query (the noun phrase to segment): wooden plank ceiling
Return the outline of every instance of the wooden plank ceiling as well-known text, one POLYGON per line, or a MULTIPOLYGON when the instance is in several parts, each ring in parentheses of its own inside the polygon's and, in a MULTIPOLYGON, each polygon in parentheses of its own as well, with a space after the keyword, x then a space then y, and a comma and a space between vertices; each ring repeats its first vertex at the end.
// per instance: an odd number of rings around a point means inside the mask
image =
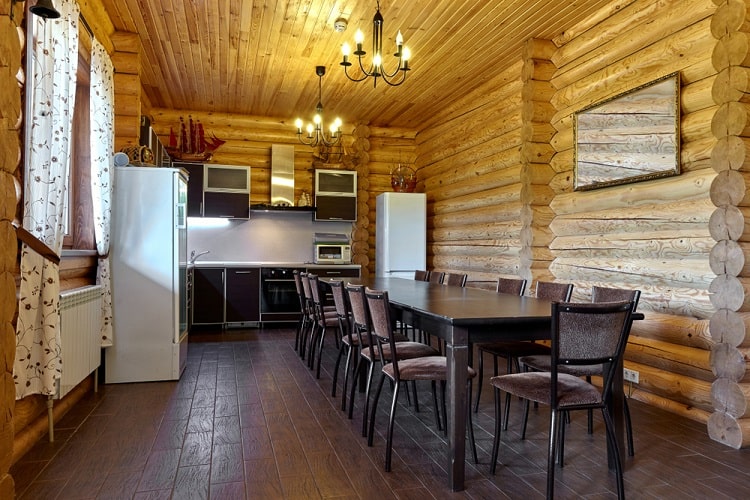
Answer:
MULTIPOLYGON (((395 51, 394 37, 399 29, 412 53, 411 70, 404 85, 391 88, 380 81, 375 89, 370 81, 357 83, 347 80, 340 65, 342 43, 352 44, 357 27, 364 31, 368 62, 372 51, 372 19, 376 10, 377 0, 102 0, 116 30, 139 33, 142 43, 142 84, 147 97, 153 107, 233 113, 272 117, 291 124, 297 115, 309 119, 318 100, 318 80, 314 67, 321 64, 328 69, 323 79, 323 101, 326 116, 339 115, 348 124, 357 122, 419 130, 424 119, 520 59, 524 42, 531 38, 554 39, 606 6, 612 12, 633 0, 380 0, 380 7, 384 20, 384 52, 389 55, 395 51), (335 32, 333 23, 341 17, 349 22, 345 32, 335 32)), ((394 57, 384 56, 386 70, 394 67, 394 57)))

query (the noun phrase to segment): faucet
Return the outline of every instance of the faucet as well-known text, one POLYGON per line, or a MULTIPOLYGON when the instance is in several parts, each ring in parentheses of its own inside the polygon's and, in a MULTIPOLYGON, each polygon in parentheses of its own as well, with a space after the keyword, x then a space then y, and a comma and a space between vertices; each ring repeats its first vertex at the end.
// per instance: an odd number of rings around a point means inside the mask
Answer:
POLYGON ((194 250, 192 251, 191 252, 190 259, 190 263, 195 263, 196 260, 201 256, 210 253, 210 250, 208 250, 202 251, 198 253, 194 250))

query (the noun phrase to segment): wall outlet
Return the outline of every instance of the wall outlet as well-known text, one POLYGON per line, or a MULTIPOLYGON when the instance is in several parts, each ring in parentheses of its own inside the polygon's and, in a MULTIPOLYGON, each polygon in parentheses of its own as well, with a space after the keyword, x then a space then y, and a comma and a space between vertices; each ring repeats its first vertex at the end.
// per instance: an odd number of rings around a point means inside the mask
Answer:
POLYGON ((624 380, 630 382, 635 383, 639 383, 639 372, 635 370, 625 368, 623 376, 624 380))

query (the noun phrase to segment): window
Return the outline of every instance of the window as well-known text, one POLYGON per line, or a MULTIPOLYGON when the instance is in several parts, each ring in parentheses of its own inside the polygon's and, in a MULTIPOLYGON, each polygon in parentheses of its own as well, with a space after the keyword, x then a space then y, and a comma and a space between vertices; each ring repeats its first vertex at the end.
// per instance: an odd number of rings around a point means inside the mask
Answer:
POLYGON ((96 248, 95 242, 91 190, 90 157, 90 126, 89 122, 90 98, 90 64, 88 50, 81 43, 79 50, 79 57, 77 77, 76 98, 72 131, 73 139, 71 151, 71 165, 69 174, 65 213, 65 236, 63 242, 64 249, 91 250, 96 248))

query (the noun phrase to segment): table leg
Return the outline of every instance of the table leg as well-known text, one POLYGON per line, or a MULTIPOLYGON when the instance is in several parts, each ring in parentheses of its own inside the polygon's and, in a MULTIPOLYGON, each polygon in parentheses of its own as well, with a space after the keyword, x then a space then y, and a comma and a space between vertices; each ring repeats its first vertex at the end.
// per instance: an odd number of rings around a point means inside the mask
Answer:
POLYGON ((449 450, 449 487, 454 491, 460 491, 464 489, 465 466, 465 442, 467 419, 467 399, 466 382, 469 348, 467 330, 456 327, 452 327, 452 339, 446 339, 447 373, 448 440, 449 450))
MULTIPOLYGON (((624 437, 624 406, 623 367, 622 360, 620 360, 612 381, 612 390, 607 405, 614 424, 615 435, 617 442, 620 459, 624 469, 626 444, 624 437)), ((608 446, 608 465, 610 470, 614 470, 615 465, 612 454, 613 450, 608 446)))

